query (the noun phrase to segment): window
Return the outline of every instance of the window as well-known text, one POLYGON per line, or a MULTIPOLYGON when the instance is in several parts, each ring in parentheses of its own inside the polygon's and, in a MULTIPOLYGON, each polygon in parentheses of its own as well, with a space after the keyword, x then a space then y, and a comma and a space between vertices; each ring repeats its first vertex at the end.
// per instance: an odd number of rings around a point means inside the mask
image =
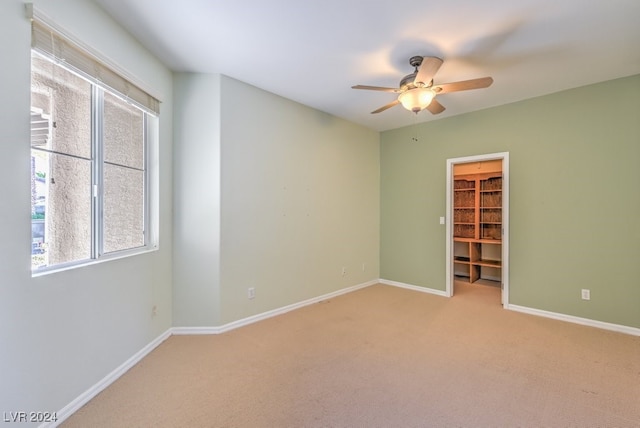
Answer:
POLYGON ((155 246, 155 235, 151 221, 154 217, 151 208, 150 184, 157 172, 150 169, 152 155, 157 150, 158 101, 105 66, 42 23, 34 20, 31 77, 31 179, 32 271, 40 272, 148 250, 155 246))

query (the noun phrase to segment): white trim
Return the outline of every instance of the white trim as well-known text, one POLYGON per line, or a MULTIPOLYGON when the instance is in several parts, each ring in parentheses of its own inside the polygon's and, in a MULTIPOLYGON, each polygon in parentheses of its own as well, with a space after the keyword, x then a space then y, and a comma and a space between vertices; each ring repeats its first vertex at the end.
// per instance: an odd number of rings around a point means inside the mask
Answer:
POLYGON ((222 333, 222 327, 174 327, 170 330, 172 335, 201 335, 218 334, 222 333))
POLYGON ((408 284, 400 282, 393 281, 389 280, 381 279, 380 278, 379 283, 407 289, 420 292, 432 294, 444 297, 449 297, 446 291, 439 290, 425 287, 408 284))
MULTIPOLYGON (((169 329, 154 340, 58 412, 56 422, 42 424, 38 428, 54 428, 63 422, 84 405, 123 375, 131 368, 172 335, 186 335, 219 334, 319 302, 377 284, 382 284, 445 297, 450 297, 445 291, 382 279, 376 279, 280 308, 235 321, 218 327, 174 327, 169 329)), ((640 328, 637 328, 609 323, 552 312, 515 305, 504 305, 505 309, 603 329, 632 335, 640 337, 640 328)))
POLYGON ((276 316, 316 303, 361 289, 379 283, 378 278, 364 283, 342 289, 320 296, 309 299, 279 308, 238 320, 216 327, 175 327, 171 330, 174 335, 218 334, 226 332, 260 321, 276 316))
POLYGON ((503 176, 502 195, 503 208, 502 209, 502 225, 503 229, 502 244, 502 291, 501 296, 502 304, 506 307, 509 303, 509 173, 509 152, 499 152, 490 154, 478 155, 447 159, 446 170, 446 215, 445 219, 446 229, 446 296, 451 297, 454 292, 453 263, 453 232, 452 223, 453 215, 452 198, 453 166, 456 164, 502 159, 502 172, 503 176))
POLYGON ((87 403, 93 398, 112 384, 163 342, 171 336, 171 329, 169 329, 155 339, 98 382, 91 387, 55 414, 57 418, 56 422, 40 424, 40 428, 56 427, 87 403))
POLYGON ((559 313, 516 305, 505 305, 505 309, 532 315, 544 317, 567 322, 618 332, 636 336, 640 336, 640 328, 633 327, 600 321, 559 313))
POLYGON ((364 283, 349 287, 317 297, 236 321, 217 327, 174 327, 169 329, 131 357, 126 361, 67 405, 57 413, 57 421, 40 425, 39 428, 54 428, 63 422, 93 398, 109 386, 145 357, 153 350, 172 335, 203 334, 219 334, 256 322, 325 300, 379 283, 378 278, 364 283))

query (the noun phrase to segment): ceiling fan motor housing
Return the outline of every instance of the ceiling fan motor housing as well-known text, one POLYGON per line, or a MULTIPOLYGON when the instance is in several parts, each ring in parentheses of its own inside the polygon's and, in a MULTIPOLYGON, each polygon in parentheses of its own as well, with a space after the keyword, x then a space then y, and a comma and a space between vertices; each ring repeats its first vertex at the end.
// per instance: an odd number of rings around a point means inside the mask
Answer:
MULTIPOLYGON (((418 87, 416 84, 415 79, 418 73, 418 69, 423 61, 424 57, 420 56, 412 56, 409 61, 410 65, 415 69, 413 73, 409 74, 402 78, 400 82, 399 86, 403 91, 411 89, 418 87)), ((429 82, 424 82, 424 85, 419 86, 427 86, 429 82)))
POLYGON ((418 72, 414 72, 410 74, 405 76, 400 82, 399 86, 402 91, 411 89, 416 87, 415 82, 414 83, 417 73, 418 72))

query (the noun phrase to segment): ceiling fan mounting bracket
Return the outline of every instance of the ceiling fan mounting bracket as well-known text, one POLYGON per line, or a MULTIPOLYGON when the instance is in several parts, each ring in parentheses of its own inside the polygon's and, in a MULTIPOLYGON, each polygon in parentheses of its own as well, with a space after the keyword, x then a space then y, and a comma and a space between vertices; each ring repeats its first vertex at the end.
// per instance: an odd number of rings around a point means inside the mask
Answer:
POLYGON ((417 69, 422 63, 423 61, 423 57, 421 56, 412 56, 409 61, 410 65, 417 69))

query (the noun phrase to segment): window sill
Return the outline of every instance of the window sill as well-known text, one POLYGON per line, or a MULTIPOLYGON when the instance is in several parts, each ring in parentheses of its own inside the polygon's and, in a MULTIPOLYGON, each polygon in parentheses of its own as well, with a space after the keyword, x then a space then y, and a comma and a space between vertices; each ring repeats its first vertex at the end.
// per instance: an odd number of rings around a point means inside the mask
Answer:
POLYGON ((159 250, 158 244, 153 246, 145 247, 130 250, 126 250, 116 253, 102 256, 98 259, 85 260, 47 267, 31 271, 31 277, 35 278, 66 271, 81 268, 125 258, 127 258, 155 252, 159 250))

